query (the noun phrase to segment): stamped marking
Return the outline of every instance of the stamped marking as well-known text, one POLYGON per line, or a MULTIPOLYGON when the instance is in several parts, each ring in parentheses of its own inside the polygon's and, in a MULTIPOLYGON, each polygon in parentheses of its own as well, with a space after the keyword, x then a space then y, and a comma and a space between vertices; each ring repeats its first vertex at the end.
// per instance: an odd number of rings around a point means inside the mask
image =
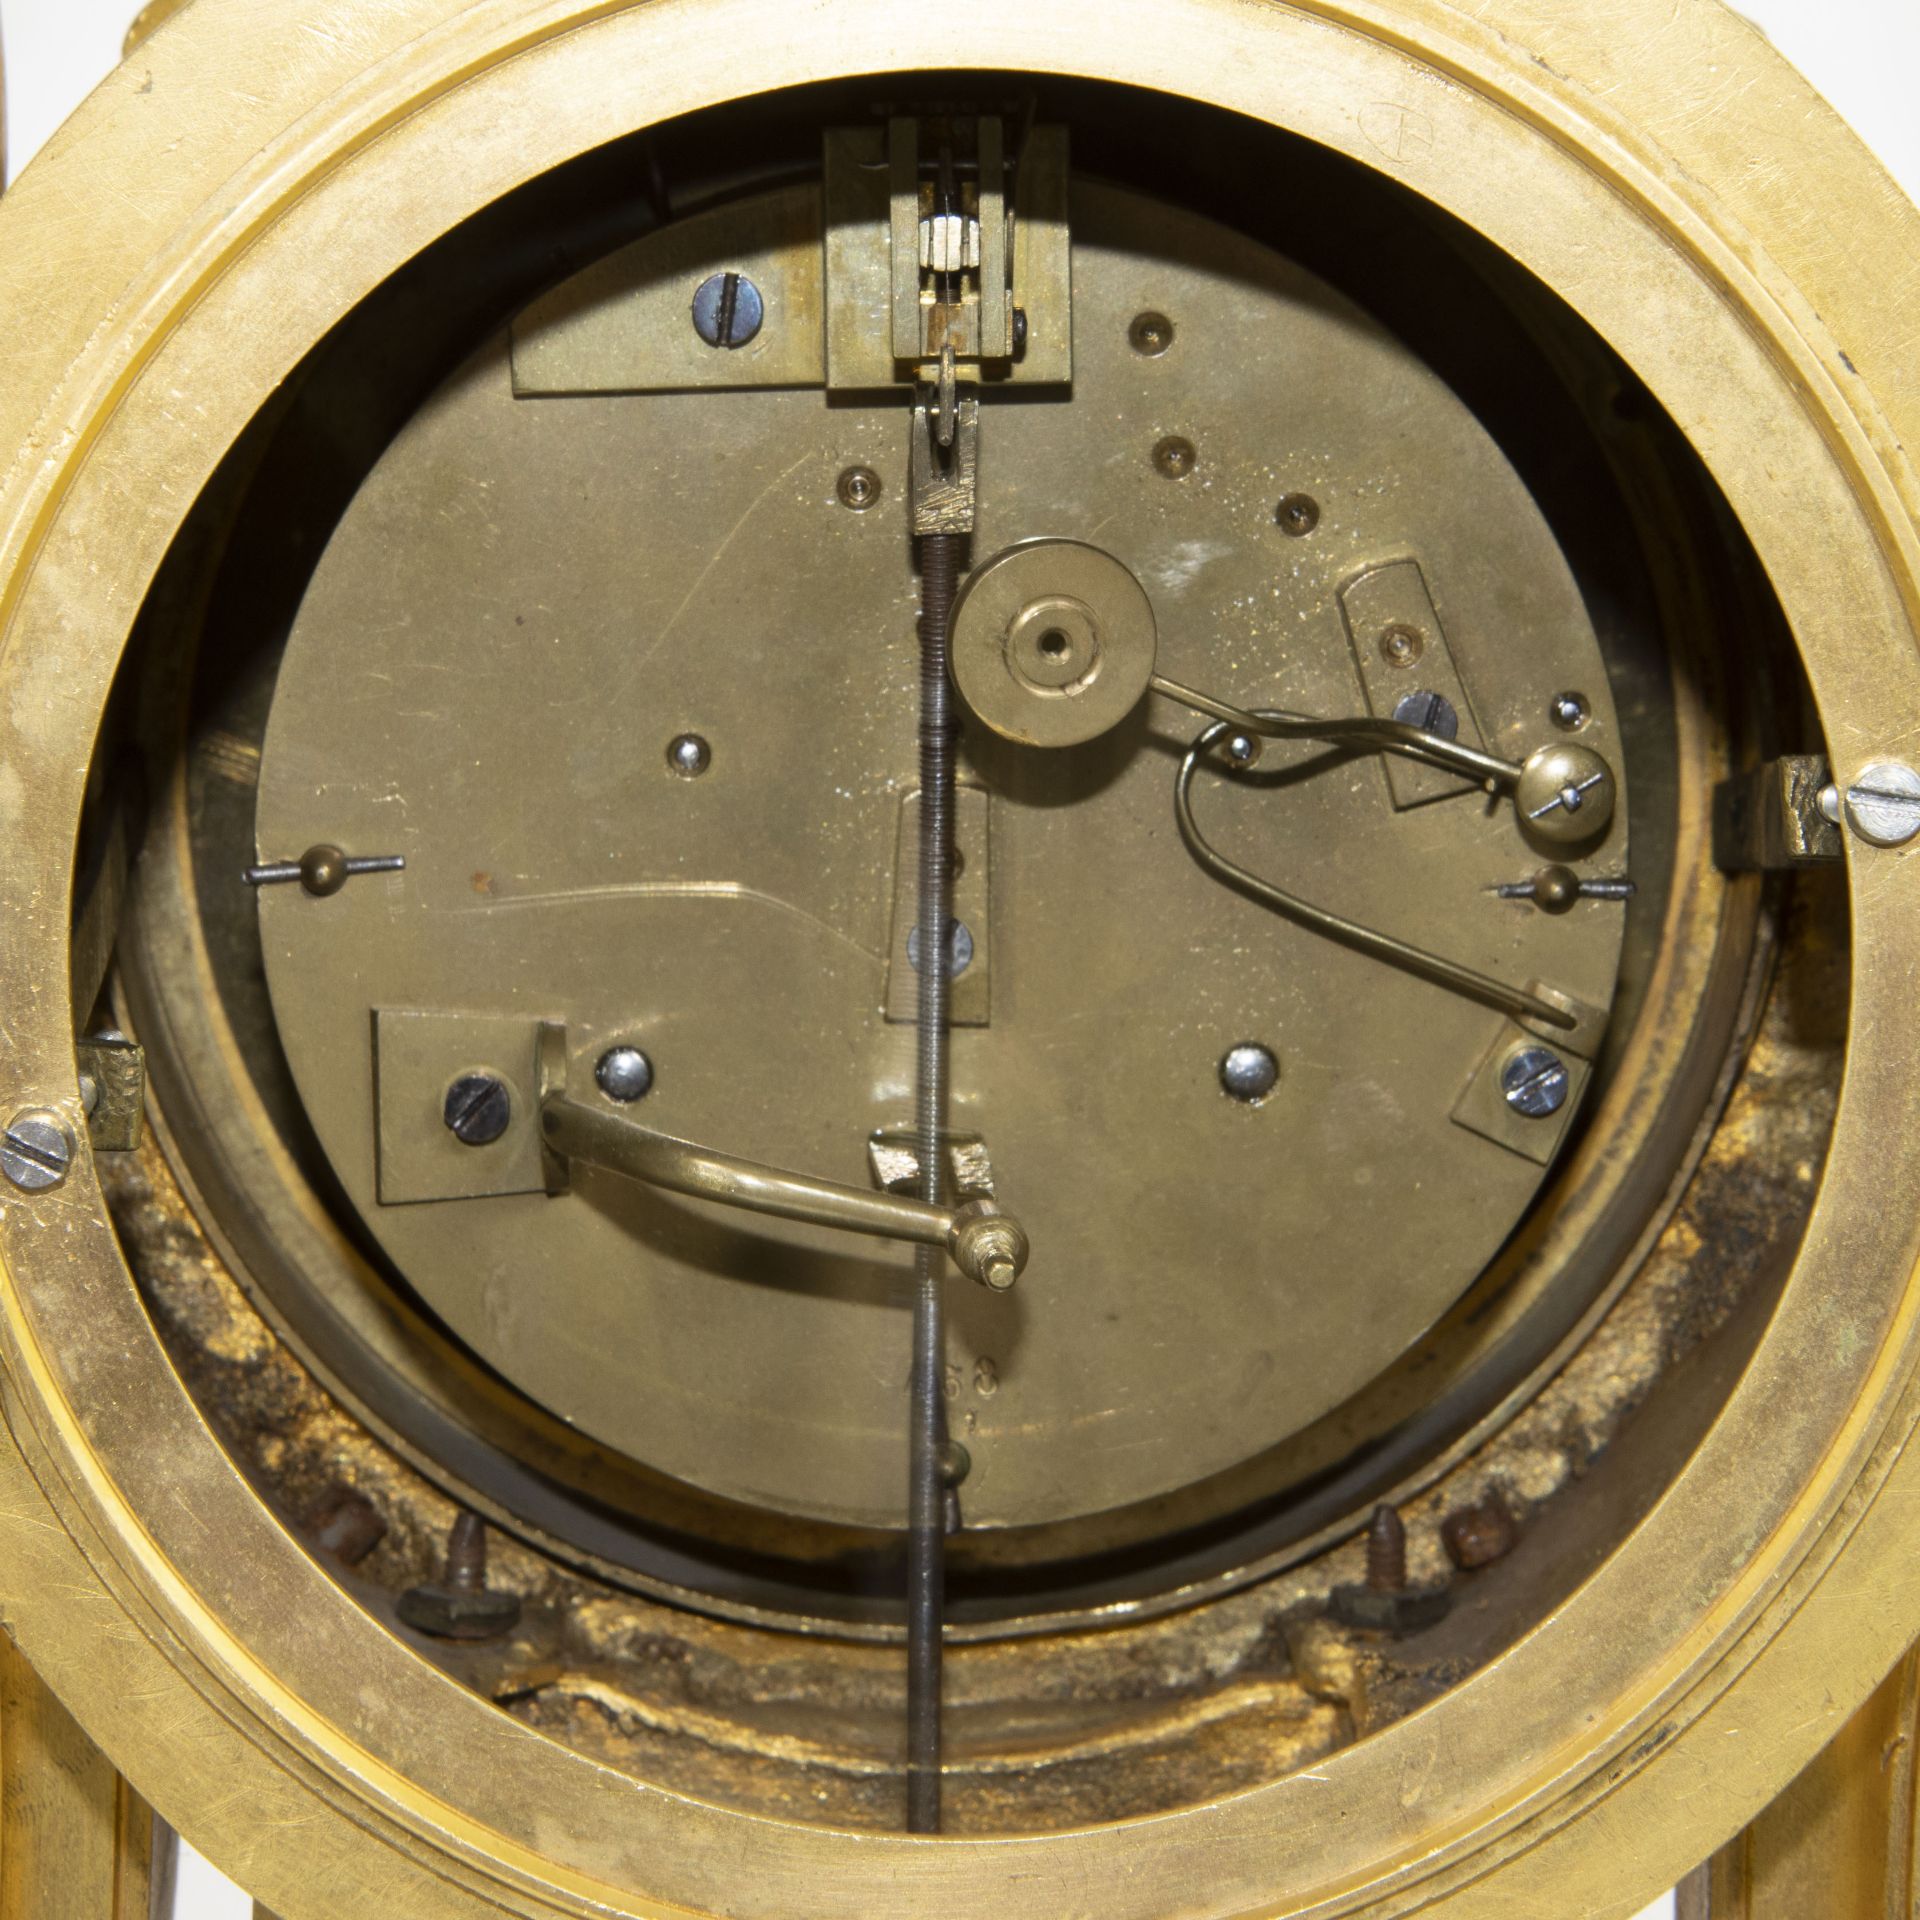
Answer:
POLYGON ((1361 132, 1372 146, 1389 160, 1402 164, 1431 152, 1435 142, 1435 128, 1430 117, 1418 109, 1391 102, 1375 102, 1361 110, 1358 121, 1361 132))

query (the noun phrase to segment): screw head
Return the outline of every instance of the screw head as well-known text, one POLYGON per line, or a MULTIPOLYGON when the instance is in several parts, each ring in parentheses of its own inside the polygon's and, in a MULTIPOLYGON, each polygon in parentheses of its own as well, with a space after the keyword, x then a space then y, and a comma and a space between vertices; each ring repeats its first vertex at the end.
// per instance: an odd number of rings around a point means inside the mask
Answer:
POLYGON ((349 876, 346 854, 339 848, 325 843, 309 848, 300 861, 300 883, 305 892, 314 898, 325 898, 337 894, 345 885, 349 876))
POLYGON ((468 1073, 456 1078, 446 1090, 443 1103, 443 1120, 448 1129, 465 1145, 478 1148, 495 1143, 505 1134, 511 1118, 512 1098, 504 1082, 488 1073, 468 1073))
POLYGON ((1415 727, 1448 741, 1458 740, 1459 716, 1456 708, 1444 695, 1425 690, 1415 690, 1401 697, 1395 705, 1392 717, 1396 722, 1415 727))
POLYGON ((1380 635, 1378 645, 1382 658, 1390 667, 1409 668, 1418 662, 1425 650, 1425 636, 1416 628, 1400 622, 1387 627, 1380 635))
POLYGON ((1321 508, 1312 496, 1302 492, 1295 492, 1283 497, 1276 509, 1276 523, 1283 532, 1293 537, 1304 537, 1314 532, 1321 520, 1321 508))
POLYGON ((842 471, 837 483, 837 496, 843 505, 854 511, 866 511, 878 503, 883 491, 881 479, 872 468, 857 464, 842 471))
POLYGON ((1218 746, 1219 757, 1228 765, 1237 769, 1248 769, 1257 764, 1262 755, 1262 742, 1256 735, 1235 732, 1224 736, 1218 746))
POLYGON ((1530 1119, 1546 1119, 1563 1108, 1570 1092, 1570 1076, 1562 1059, 1547 1047, 1523 1045, 1510 1056, 1501 1070, 1501 1093, 1512 1110, 1530 1119))
POLYGON ((1223 1057, 1219 1066, 1219 1078, 1224 1091, 1235 1100, 1249 1104, 1257 1103, 1271 1093, 1281 1075, 1277 1056, 1268 1048, 1258 1043, 1246 1042, 1235 1045, 1223 1057))
POLYGON ((608 1099, 622 1104, 638 1101, 649 1093, 654 1081, 654 1071, 648 1055, 636 1047, 624 1044, 609 1048, 600 1056, 595 1069, 595 1082, 608 1099))
MULTIPOLYGON (((969 928, 956 918, 948 922, 947 957, 947 971, 950 978, 956 978, 967 970, 975 957, 975 943, 969 928)), ((920 929, 916 926, 909 930, 907 945, 909 964, 917 973, 920 969, 922 947, 920 929)))
POLYGON ((950 1490, 959 1488, 969 1476, 972 1466, 971 1453, 962 1443, 950 1437, 942 1443, 940 1455, 940 1470, 943 1485, 950 1490))
POLYGON ((1165 354, 1173 343, 1175 330, 1172 321, 1165 315, 1155 311, 1145 311, 1135 317, 1129 327, 1129 342, 1135 352, 1145 357, 1159 357, 1165 354))
POLYGON ((1591 704, 1585 695, 1577 691, 1568 690, 1555 694, 1549 704, 1549 719, 1554 726, 1564 732, 1576 732, 1586 725, 1591 716, 1591 704))
POLYGON ((753 281, 736 272, 713 274, 695 293, 692 305, 693 324, 700 338, 713 348, 736 350, 749 344, 760 332, 764 319, 764 299, 753 281))
POLYGON ((46 1110, 28 1109, 13 1116, 0 1140, 0 1171, 13 1186, 24 1192, 42 1192, 62 1185, 70 1170, 74 1147, 73 1139, 56 1115, 46 1110))
POLYGON ((1880 763, 1866 767, 1844 792, 1844 808, 1847 821, 1857 837, 1876 847, 1902 846, 1920 834, 1920 774, 1902 763, 1880 763))
POLYGON ((710 767, 712 760, 712 750, 707 740, 699 734, 690 732, 675 736, 667 746, 667 763, 673 772, 683 778, 692 779, 703 775, 710 767))
POLYGON ((1197 452, 1192 442, 1182 436, 1170 436, 1161 440, 1153 450, 1152 458, 1154 466, 1164 476, 1177 479, 1186 477, 1192 473, 1197 463, 1197 452))
POLYGON ((1613 815, 1616 785, 1609 763, 1589 748, 1568 743, 1541 748, 1527 758, 1513 796, 1523 827, 1537 839, 1558 844, 1576 844, 1593 840, 1605 830, 1613 815))

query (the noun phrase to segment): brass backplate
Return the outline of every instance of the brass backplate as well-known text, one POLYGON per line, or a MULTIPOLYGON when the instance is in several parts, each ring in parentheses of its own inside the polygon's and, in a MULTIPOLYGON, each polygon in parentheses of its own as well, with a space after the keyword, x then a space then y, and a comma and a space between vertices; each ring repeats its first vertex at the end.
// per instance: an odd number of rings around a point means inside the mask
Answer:
MULTIPOLYGON (((571 1033, 634 1039, 657 1067, 645 1123, 747 1158, 864 1185, 868 1136, 911 1116, 913 1031, 898 1023, 902 810, 915 783, 915 577, 900 504, 852 511, 836 485, 848 467, 905 476, 906 401, 777 390, 516 398, 503 341, 484 350, 407 428, 346 515, 307 596, 278 680, 258 797, 261 846, 392 846, 408 868, 319 901, 265 889, 260 922, 282 1039, 342 1186, 412 1284, 483 1357, 556 1413, 655 1469, 743 1502, 883 1528, 901 1516, 909 1269, 903 1254, 579 1177, 571 1194, 383 1206, 372 1188, 370 1008, 565 1018, 571 1033), (669 763, 668 742, 693 732, 709 747, 697 777, 669 763)), ((960 978, 952 1121, 988 1143, 1000 1198, 1030 1229, 1035 1256, 1014 1296, 953 1293, 954 1430, 971 1451, 970 1527, 1034 1527, 1151 1499, 1267 1450, 1377 1375, 1466 1288, 1521 1215, 1542 1169, 1450 1119, 1502 1027, 1500 1015, 1280 920, 1199 871, 1172 826, 1172 771, 1193 720, 1149 701, 1096 741, 1051 754, 968 733, 965 779, 992 807, 992 862, 961 873, 980 901, 979 976, 960 978), (1274 1097, 1245 1105, 1222 1091, 1220 1060, 1242 1041, 1272 1047, 1284 1069, 1274 1097)), ((1367 712, 1350 585, 1410 559, 1447 612, 1448 683, 1494 750, 1519 759, 1548 739, 1552 695, 1578 685, 1595 701, 1586 740, 1619 753, 1594 633, 1551 533, 1494 443, 1431 371, 1324 285, 1256 245, 1127 191, 1082 183, 1073 198, 1074 388, 1017 404, 980 403, 980 553, 1041 533, 1090 539, 1131 568, 1154 606, 1165 670, 1241 703, 1339 715, 1367 712), (1277 502, 1308 491, 1323 517, 1304 540, 1278 523, 1277 502), (1171 351, 1140 351, 1141 312, 1175 317, 1171 351), (1155 456, 1170 435, 1193 446, 1189 465, 1155 456)), ((1473 792, 1400 813, 1375 762, 1296 751, 1207 796, 1209 827, 1240 858, 1318 900, 1506 979, 1537 979, 1598 1008, 1611 999, 1623 922, 1613 902, 1554 918, 1488 891, 1536 865, 1506 809, 1473 792)), ((542 304, 588 336, 633 297, 593 270, 542 304)), ((741 246, 784 220, 791 193, 741 204, 741 246)), ((1624 816, 1601 851, 1613 872, 1628 856, 1624 816)), ((399 1153, 382 1087, 382 1166, 399 1153)))

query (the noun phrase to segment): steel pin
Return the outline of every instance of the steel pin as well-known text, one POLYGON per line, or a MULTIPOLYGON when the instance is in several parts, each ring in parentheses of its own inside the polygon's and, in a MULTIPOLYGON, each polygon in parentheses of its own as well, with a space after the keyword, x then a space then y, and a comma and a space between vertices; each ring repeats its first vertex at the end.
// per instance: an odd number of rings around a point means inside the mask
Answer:
POLYGON ((336 846, 323 843, 310 848, 299 860, 266 862, 243 869, 243 883, 255 887, 298 882, 310 896, 323 899, 339 892, 349 878, 365 874, 404 871, 407 862, 403 856, 349 856, 336 846))

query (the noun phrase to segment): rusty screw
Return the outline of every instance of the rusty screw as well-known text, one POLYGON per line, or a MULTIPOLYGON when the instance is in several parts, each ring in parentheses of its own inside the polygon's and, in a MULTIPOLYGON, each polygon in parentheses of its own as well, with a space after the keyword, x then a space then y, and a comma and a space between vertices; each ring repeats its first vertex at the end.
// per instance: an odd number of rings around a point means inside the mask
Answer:
POLYGON ((1405 1588, 1407 1575, 1405 1526, 1396 1510, 1384 1504, 1376 1507, 1370 1522, 1367 1536, 1366 1585, 1375 1591, 1391 1593, 1405 1588))
POLYGON ((519 1596, 487 1585, 487 1532, 484 1522, 474 1513, 461 1512, 449 1532, 442 1580, 408 1589, 401 1597, 397 1609, 403 1622, 421 1632, 443 1639, 482 1641, 497 1638, 511 1631, 521 1616, 519 1596))
POLYGON ((1441 1527, 1442 1541, 1453 1564, 1463 1570, 1477 1569, 1499 1560, 1512 1550, 1518 1539, 1517 1521, 1497 1488, 1476 1504, 1455 1511, 1446 1518, 1441 1527))
POLYGON ((387 1521, 365 1496, 349 1488, 336 1491, 309 1516, 304 1529, 317 1547, 351 1567, 366 1559, 389 1531, 387 1521))
POLYGON ((1330 1595, 1329 1609, 1335 1619, 1350 1627, 1400 1636, 1437 1624, 1448 1613, 1451 1597, 1446 1588, 1412 1588, 1407 1585, 1406 1535, 1404 1523, 1395 1509, 1383 1504, 1376 1507, 1367 1531, 1366 1584, 1337 1586, 1330 1595))

